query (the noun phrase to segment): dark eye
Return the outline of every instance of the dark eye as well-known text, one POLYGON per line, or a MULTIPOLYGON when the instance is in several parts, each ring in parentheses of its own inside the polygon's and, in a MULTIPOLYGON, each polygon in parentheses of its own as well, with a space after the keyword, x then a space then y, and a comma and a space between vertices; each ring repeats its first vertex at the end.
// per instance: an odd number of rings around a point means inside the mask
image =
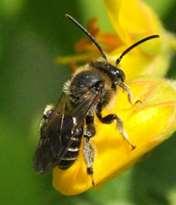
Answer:
POLYGON ((116 77, 123 82, 125 81, 125 74, 122 70, 117 68, 116 73, 116 77))

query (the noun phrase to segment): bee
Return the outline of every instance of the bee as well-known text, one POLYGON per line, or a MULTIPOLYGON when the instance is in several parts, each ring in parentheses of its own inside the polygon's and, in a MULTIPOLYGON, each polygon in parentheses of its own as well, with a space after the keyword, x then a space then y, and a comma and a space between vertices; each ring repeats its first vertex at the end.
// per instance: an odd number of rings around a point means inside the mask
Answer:
POLYGON ((121 87, 127 94, 129 102, 132 103, 131 94, 130 90, 125 82, 125 73, 118 66, 122 59, 127 53, 140 44, 148 40, 159 37, 159 35, 151 35, 144 38, 135 43, 126 49, 115 62, 115 66, 109 63, 106 54, 93 36, 74 18, 68 14, 65 16, 80 29, 91 41, 96 47, 100 53, 102 58, 90 62, 84 66, 80 67, 72 76, 70 80, 65 83, 63 87, 63 92, 61 97, 56 105, 47 105, 44 111, 40 127, 40 139, 34 157, 34 169, 40 173, 44 173, 56 166, 63 170, 67 170, 76 160, 80 152, 80 145, 83 144, 82 154, 84 155, 85 162, 87 169, 87 173, 91 178, 92 184, 95 185, 93 177, 94 169, 93 170, 94 158, 94 150, 90 140, 96 133, 96 129, 94 123, 95 114, 101 123, 110 124, 114 122, 116 123, 117 129, 126 142, 134 149, 136 147, 130 141, 127 134, 124 129, 122 120, 114 113, 110 113, 104 117, 102 114, 102 110, 111 100, 117 89, 121 87))

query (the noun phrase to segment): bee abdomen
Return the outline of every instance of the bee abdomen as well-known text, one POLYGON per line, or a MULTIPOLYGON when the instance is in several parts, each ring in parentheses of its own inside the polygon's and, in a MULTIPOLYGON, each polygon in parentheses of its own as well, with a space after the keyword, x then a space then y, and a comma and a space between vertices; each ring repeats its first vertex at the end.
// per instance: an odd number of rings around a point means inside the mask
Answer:
POLYGON ((80 148, 81 140, 81 138, 75 137, 71 137, 70 140, 71 140, 71 144, 67 149, 65 155, 64 154, 61 158, 61 160, 58 166, 59 166, 60 169, 66 169, 68 168, 74 163, 78 156, 80 148))
POLYGON ((59 166, 60 169, 66 169, 70 167, 75 161, 77 158, 79 153, 79 149, 78 147, 76 148, 70 148, 72 147, 68 148, 68 149, 65 155, 62 157, 60 162, 58 166, 59 166))

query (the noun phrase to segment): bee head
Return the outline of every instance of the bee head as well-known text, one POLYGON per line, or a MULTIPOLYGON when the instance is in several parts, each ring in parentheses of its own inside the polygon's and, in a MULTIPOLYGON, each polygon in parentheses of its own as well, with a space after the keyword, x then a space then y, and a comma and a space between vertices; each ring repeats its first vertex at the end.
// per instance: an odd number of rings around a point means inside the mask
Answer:
POLYGON ((90 65, 91 66, 105 73, 110 78, 112 83, 112 87, 117 87, 115 86, 119 85, 125 81, 125 73, 119 68, 107 62, 101 61, 93 61, 95 62, 91 62, 90 65))
POLYGON ((108 65, 107 65, 109 69, 109 75, 112 81, 113 85, 117 86, 118 85, 119 85, 125 81, 125 76, 126 78, 124 71, 117 67, 110 64, 108 65))
POLYGON ((117 67, 121 61, 124 56, 130 51, 134 48, 143 43, 154 38, 158 38, 160 36, 158 35, 151 35, 144 38, 140 40, 133 44, 123 51, 119 57, 115 62, 116 66, 111 65, 108 61, 107 57, 104 51, 98 43, 95 38, 90 32, 86 29, 74 18, 70 15, 68 14, 64 15, 81 30, 90 40, 96 47, 104 60, 103 62, 94 62, 90 63, 90 65, 103 71, 109 76, 112 81, 113 88, 114 86, 115 88, 118 84, 119 85, 124 82, 125 78, 125 75, 123 71, 117 67))

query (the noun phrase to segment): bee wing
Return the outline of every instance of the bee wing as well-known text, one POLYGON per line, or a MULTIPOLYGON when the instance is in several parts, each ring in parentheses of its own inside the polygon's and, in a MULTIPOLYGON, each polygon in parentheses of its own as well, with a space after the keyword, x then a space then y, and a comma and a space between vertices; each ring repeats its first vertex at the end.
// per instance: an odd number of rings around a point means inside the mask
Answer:
MULTIPOLYGON (((82 125, 83 125, 85 117, 86 117, 87 113, 92 107, 96 102, 96 99, 99 95, 99 93, 94 93, 94 94, 88 90, 82 97, 82 99, 72 111, 70 114, 71 119, 72 118, 76 118, 76 124, 74 127, 72 122, 68 123, 67 124, 65 128, 67 129, 71 126, 72 126, 72 130, 73 132, 82 125)), ((67 152, 69 147, 72 145, 73 141, 70 139, 67 143, 60 151, 57 156, 57 159, 56 164, 59 164, 62 159, 62 158, 66 153, 67 152)))
MULTIPOLYGON (((66 106, 68 111, 69 103, 69 101, 68 96, 67 96, 63 94, 62 95, 58 101, 58 102, 55 107, 53 114, 47 124, 47 125, 46 129, 50 127, 51 125, 56 123, 57 125, 57 129, 55 130, 59 131, 57 130, 61 131, 63 127, 64 115, 65 117, 66 111, 66 106)), ((60 134, 58 139, 61 145, 62 141, 61 134, 60 134)))
POLYGON ((63 125, 63 121, 65 114, 65 109, 68 103, 68 99, 66 95, 62 95, 60 99, 58 104, 54 107, 52 112, 48 119, 42 119, 42 121, 40 129, 40 138, 34 157, 33 165, 35 170, 41 173, 45 172, 51 169, 52 168, 56 157, 55 157, 57 152, 59 151, 62 146, 62 140, 60 132, 60 130, 62 130, 63 125))
POLYGON ((70 110, 69 101, 68 97, 65 95, 62 96, 51 115, 47 123, 44 122, 40 129, 41 135, 39 143, 35 154, 34 161, 34 166, 35 170, 41 173, 45 172, 49 170, 55 166, 59 164, 63 157, 66 153, 73 142, 70 138, 71 138, 71 132, 83 126, 85 116, 87 113, 95 103, 99 93, 95 93, 91 92, 91 89, 88 89, 77 104, 77 105, 74 109, 70 110), (73 123, 73 118, 76 118, 76 124, 73 123), (67 131, 66 135, 62 130, 67 131), (66 140, 65 138, 69 139, 65 142, 62 142, 66 140))

